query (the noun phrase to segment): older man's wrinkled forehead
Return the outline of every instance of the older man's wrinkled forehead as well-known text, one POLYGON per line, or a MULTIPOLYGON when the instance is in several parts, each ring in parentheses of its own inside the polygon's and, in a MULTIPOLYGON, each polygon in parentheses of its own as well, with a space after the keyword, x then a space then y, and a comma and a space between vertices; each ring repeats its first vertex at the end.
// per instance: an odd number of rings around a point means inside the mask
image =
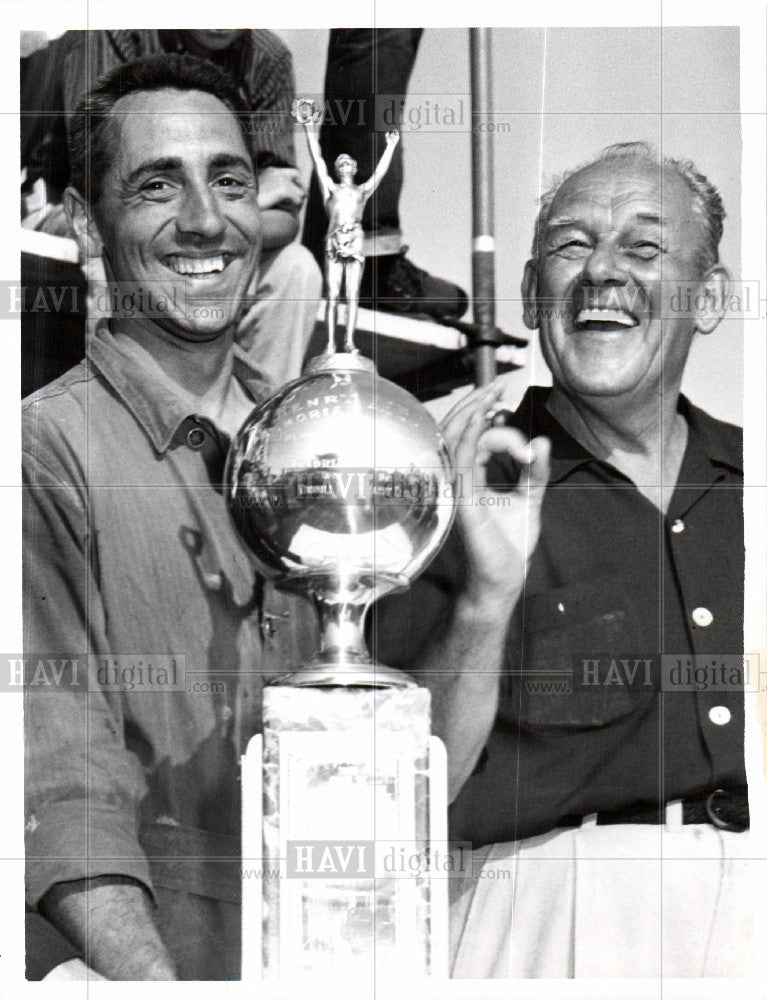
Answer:
POLYGON ((693 193, 679 174, 673 168, 643 160, 625 159, 610 159, 592 164, 570 176, 562 183, 553 200, 547 218, 547 228, 569 224, 605 227, 617 229, 633 221, 656 223, 681 242, 692 240, 693 246, 705 238, 704 221, 697 207, 693 193))

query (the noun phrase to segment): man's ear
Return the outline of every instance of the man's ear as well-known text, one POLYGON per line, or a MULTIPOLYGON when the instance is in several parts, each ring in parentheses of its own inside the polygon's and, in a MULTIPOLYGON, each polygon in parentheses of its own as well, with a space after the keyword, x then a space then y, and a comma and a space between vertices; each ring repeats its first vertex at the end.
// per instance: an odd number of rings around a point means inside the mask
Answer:
POLYGON ((537 303, 537 289, 538 279, 536 262, 530 258, 525 265, 521 287, 523 303, 523 320, 527 328, 531 330, 537 329, 539 325, 537 303))
POLYGON ((65 212, 71 227, 74 231, 82 259, 101 257, 103 249, 103 244, 92 211, 83 197, 74 187, 68 187, 63 194, 63 203, 65 212))
POLYGON ((702 334, 708 334, 714 331, 723 317, 726 311, 730 290, 730 278, 727 270, 723 265, 715 264, 706 272, 697 289, 695 303, 695 320, 696 330, 702 334))

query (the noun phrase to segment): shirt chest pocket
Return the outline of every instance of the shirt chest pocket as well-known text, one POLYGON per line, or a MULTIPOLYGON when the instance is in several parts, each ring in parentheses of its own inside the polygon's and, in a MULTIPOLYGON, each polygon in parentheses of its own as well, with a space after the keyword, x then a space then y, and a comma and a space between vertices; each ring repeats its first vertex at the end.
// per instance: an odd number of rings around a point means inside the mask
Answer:
POLYGON ((518 724, 534 730, 564 733, 607 726, 647 710, 654 696, 653 655, 640 640, 641 624, 632 601, 627 578, 613 576, 528 596, 520 610, 521 629, 512 630, 515 636, 524 635, 520 649, 510 648, 505 686, 510 697, 506 702, 518 724))

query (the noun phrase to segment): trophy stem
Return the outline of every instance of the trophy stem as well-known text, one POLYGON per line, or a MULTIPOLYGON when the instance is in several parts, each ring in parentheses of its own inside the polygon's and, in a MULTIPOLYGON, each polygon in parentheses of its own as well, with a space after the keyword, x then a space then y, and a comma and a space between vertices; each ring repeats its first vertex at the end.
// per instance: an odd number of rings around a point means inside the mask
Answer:
POLYGON ((403 671, 377 663, 370 656, 365 642, 363 624, 365 613, 370 602, 351 601, 340 596, 330 597, 313 593, 320 619, 321 636, 319 652, 309 663, 289 675, 277 679, 274 683, 295 687, 338 687, 394 688, 417 687, 416 681, 403 671))
POLYGON ((363 621, 366 608, 365 604, 351 603, 342 599, 336 600, 325 597, 316 597, 316 603, 320 617, 321 637, 319 655, 322 662, 331 662, 341 666, 354 667, 361 664, 368 665, 372 663, 364 638, 363 621))

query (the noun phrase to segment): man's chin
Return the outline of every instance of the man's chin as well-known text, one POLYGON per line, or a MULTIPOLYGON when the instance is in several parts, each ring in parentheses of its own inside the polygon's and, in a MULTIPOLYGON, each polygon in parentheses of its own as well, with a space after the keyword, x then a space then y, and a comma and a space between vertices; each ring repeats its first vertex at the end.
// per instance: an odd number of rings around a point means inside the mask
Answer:
POLYGON ((632 393, 642 380, 642 374, 635 365, 620 364, 618 359, 611 359, 600 357, 587 364, 581 363, 573 365, 559 365, 555 378, 569 393, 586 397, 615 397, 632 393))
POLYGON ((235 324, 233 318, 226 318, 226 320, 213 320, 208 323, 190 323, 187 318, 178 321, 170 317, 164 321, 158 321, 158 325, 168 334, 177 339, 192 344, 201 344, 214 342, 221 339, 234 329, 235 324))
POLYGON ((617 398, 622 396, 630 397, 639 384, 637 379, 628 377, 620 378, 609 377, 603 374, 590 373, 589 375, 580 377, 572 376, 567 379, 565 384, 567 393, 584 398, 617 398))

